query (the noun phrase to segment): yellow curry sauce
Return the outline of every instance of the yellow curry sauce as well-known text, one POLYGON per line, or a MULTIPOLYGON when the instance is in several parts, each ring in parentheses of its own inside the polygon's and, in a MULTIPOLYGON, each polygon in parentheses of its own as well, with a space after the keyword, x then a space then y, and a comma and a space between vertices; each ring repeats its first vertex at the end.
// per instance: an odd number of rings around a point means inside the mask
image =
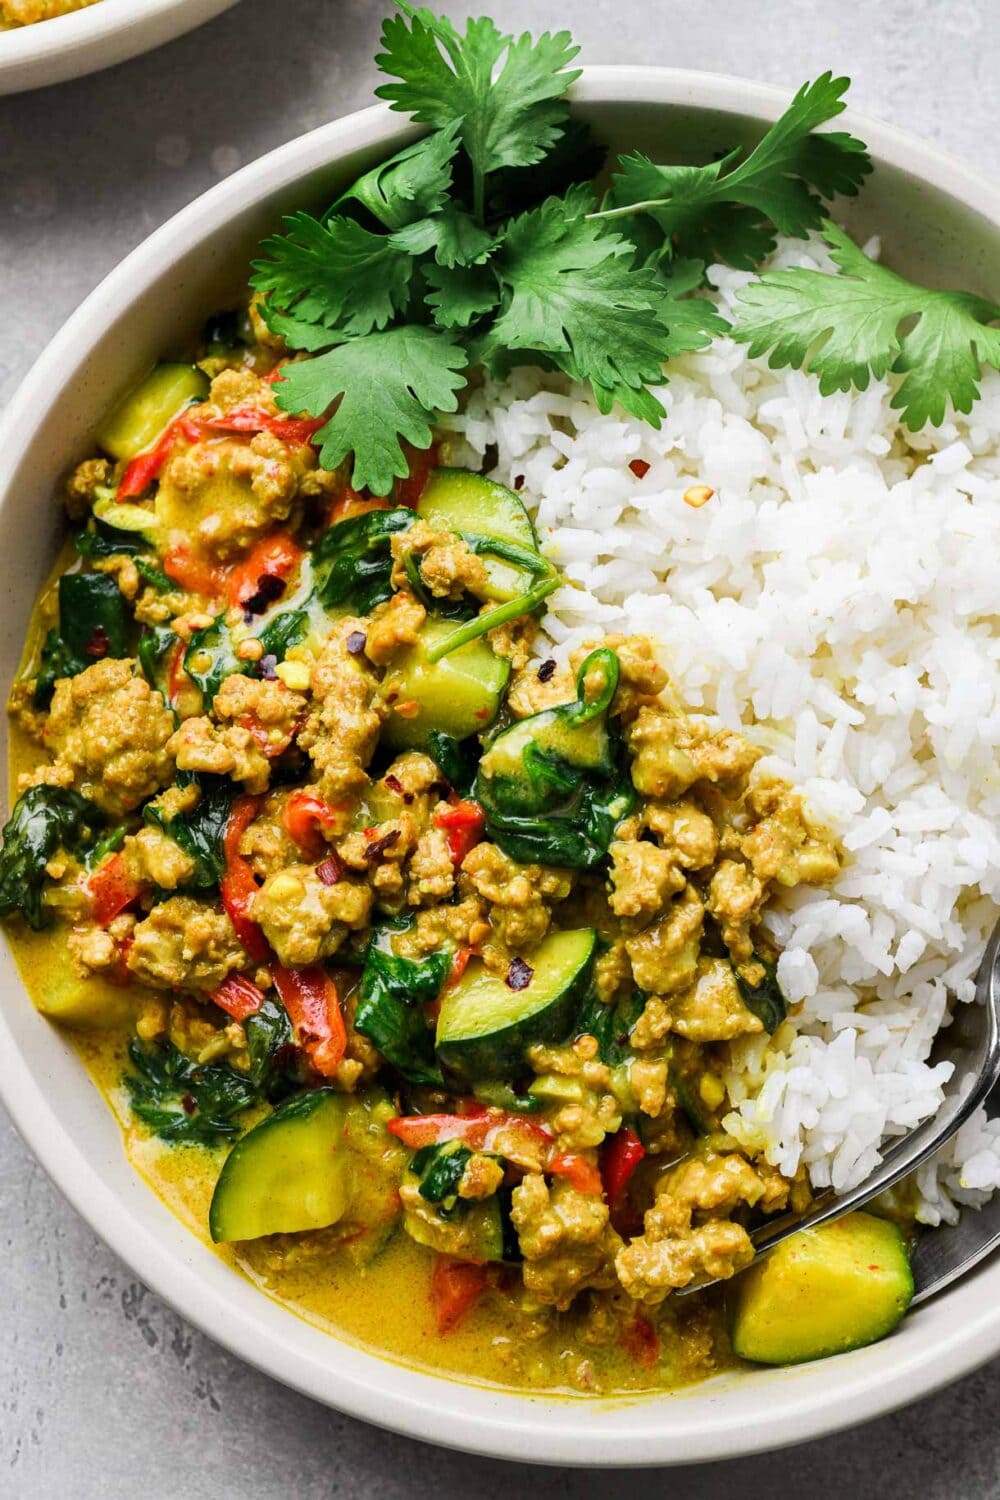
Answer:
POLYGON ((609 635, 559 665, 536 654, 537 606, 558 581, 517 495, 480 477, 419 460, 388 502, 372 500, 317 464, 310 424, 277 411, 271 384, 281 345, 251 336, 190 366, 161 366, 98 435, 105 454, 82 463, 67 488, 75 536, 41 602, 11 702, 15 812, 6 830, 0 884, 15 954, 38 1009, 73 1026, 74 1045, 121 1122, 131 1161, 182 1220, 264 1290, 319 1326, 407 1362, 502 1385, 591 1393, 661 1389, 701 1378, 731 1361, 718 1289, 672 1296, 700 1279, 729 1279, 753 1258, 748 1230, 761 1216, 809 1201, 804 1173, 792 1183, 726 1133, 728 1046, 773 1031, 785 1013, 762 913, 779 890, 834 877, 839 855, 790 786, 765 771, 751 742, 683 711, 649 639, 609 635))

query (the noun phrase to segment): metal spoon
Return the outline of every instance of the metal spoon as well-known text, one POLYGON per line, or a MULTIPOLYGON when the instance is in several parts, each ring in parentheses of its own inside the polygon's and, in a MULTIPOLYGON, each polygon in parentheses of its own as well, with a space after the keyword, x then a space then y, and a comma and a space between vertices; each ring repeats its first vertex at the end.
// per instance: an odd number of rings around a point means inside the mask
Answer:
MULTIPOLYGON (((953 1061, 955 1070, 944 1088, 945 1097, 937 1113, 893 1144, 868 1178, 842 1196, 829 1191, 820 1196, 805 1214, 788 1213, 763 1224, 750 1234, 757 1258, 768 1253, 791 1234, 835 1219, 860 1207, 901 1180, 932 1156, 982 1104, 1000 1079, 1000 923, 991 938, 977 976, 975 1001, 960 1006, 951 1025, 942 1033, 933 1061, 953 1061)), ((964 1214, 957 1226, 931 1230, 920 1238, 914 1259, 915 1301, 922 1300, 961 1275, 1000 1243, 1000 1194, 980 1211, 964 1214)), ((708 1280, 691 1284, 687 1291, 711 1284, 708 1280)))
MULTIPOLYGON (((915 1287, 913 1303, 919 1303, 934 1295, 967 1273, 1000 1246, 1000 1194, 995 1194, 978 1210, 964 1210, 957 1224, 937 1226, 921 1233, 911 1253, 911 1265, 915 1287)), ((987 1113, 991 1118, 1000 1113, 1000 1086, 993 1089, 986 1100, 987 1113)))

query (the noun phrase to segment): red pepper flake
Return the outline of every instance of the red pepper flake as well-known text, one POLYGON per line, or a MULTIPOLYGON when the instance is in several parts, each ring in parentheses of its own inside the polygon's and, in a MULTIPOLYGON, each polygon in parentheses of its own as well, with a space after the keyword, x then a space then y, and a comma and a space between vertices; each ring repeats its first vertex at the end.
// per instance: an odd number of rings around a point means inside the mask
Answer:
POLYGON ((85 653, 88 657, 101 658, 107 656, 110 646, 109 638, 102 626, 98 625, 94 630, 85 648, 85 653))
POLYGON ((181 1105, 187 1115, 191 1116, 196 1112, 197 1104, 193 1096, 190 1093, 186 1093, 181 1096, 181 1105))
POLYGON ((556 662, 554 658, 548 658, 540 664, 537 670, 537 677, 540 682, 545 683, 551 680, 556 670, 556 662))
POLYGON ((384 852, 391 848, 398 842, 400 835, 400 830, 396 829, 391 831, 382 838, 371 844, 365 851, 365 858, 370 864, 380 859, 384 852))
POLYGON ((338 883, 341 878, 343 871, 342 864, 336 856, 331 855, 316 866, 316 875, 325 886, 332 886, 338 883))
POLYGON ((392 774, 387 774, 384 778, 385 785, 393 792, 398 795, 402 796, 404 792, 402 784, 396 776, 392 774))
POLYGON ((515 957, 510 964, 505 982, 508 988, 514 991, 520 991, 528 987, 533 977, 534 970, 525 960, 519 957, 515 957))
POLYGON ((643 479, 648 472, 650 467, 649 463, 640 459, 634 459, 627 465, 635 477, 640 480, 643 479))
POLYGON ((248 623, 256 615, 264 612, 268 605, 276 601, 285 591, 285 581, 275 574, 266 573, 258 577, 256 591, 243 602, 244 621, 248 623))
POLYGON ((513 487, 515 491, 520 491, 523 487, 525 481, 525 477, 522 473, 514 477, 513 487))
POLYGON ((353 631, 346 637, 346 649, 352 655, 359 655, 364 651, 366 644, 366 634, 361 631, 353 631))

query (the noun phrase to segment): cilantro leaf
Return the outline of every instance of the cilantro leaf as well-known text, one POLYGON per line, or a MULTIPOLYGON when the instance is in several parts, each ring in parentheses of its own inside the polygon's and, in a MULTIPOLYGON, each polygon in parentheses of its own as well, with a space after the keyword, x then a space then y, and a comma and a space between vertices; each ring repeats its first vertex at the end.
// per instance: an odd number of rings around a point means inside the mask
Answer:
POLYGON ((814 135, 816 128, 842 112, 849 80, 825 74, 800 89, 789 107, 742 163, 738 149, 705 166, 659 165, 640 154, 624 157, 607 198, 605 216, 640 213, 653 217, 664 237, 662 253, 725 261, 744 269, 752 269, 774 248, 775 232, 801 237, 822 223, 824 198, 855 194, 872 165, 863 143, 843 131, 814 135))
POLYGON ((373 234, 349 218, 335 216, 322 223, 303 211, 285 218, 288 233, 268 238, 261 244, 262 258, 253 262, 252 287, 272 299, 278 308, 302 321, 351 334, 365 334, 384 327, 406 304, 413 262, 409 255, 393 246, 391 237, 373 234))
POLYGON ((447 20, 398 0, 402 15, 387 18, 381 38, 384 51, 375 58, 379 69, 397 81, 382 85, 375 93, 419 122, 443 129, 460 121, 461 140, 473 171, 475 215, 482 222, 485 175, 501 167, 529 166, 540 161, 560 136, 569 110, 562 96, 580 72, 567 69, 577 52, 567 31, 533 38, 526 33, 516 39, 501 32, 490 18, 469 19, 463 36, 447 20))
MULTIPOLYGON (((633 247, 598 220, 586 216, 593 199, 587 188, 573 188, 562 198, 552 198, 512 222, 493 264, 504 290, 503 309, 480 346, 481 357, 502 368, 510 351, 527 350, 543 353, 557 368, 617 395, 663 381, 663 362, 677 351, 704 345, 718 320, 710 307, 676 303, 666 284, 653 270, 632 265, 633 247), (671 329, 671 318, 677 317, 678 336, 671 329)), ((663 415, 658 402, 649 397, 643 404, 646 413, 663 415)))
POLYGON ((274 387, 276 403, 284 410, 321 416, 336 402, 336 408, 314 440, 321 445, 321 462, 326 469, 335 469, 351 451, 354 455, 352 485, 358 489, 368 487, 378 496, 387 494, 395 477, 405 477, 409 469, 400 444, 400 436, 419 449, 431 444, 431 424, 437 412, 451 412, 457 409, 456 391, 463 385, 467 353, 443 331, 412 325, 404 325, 350 340, 320 356, 286 366, 282 378, 274 387))
POLYGON ((434 265, 425 268, 424 275, 430 288, 426 300, 433 312, 434 320, 441 328, 467 327, 492 310, 498 304, 500 294, 496 279, 489 268, 484 266, 455 266, 450 268, 434 265))
POLYGON ((394 247, 414 256, 419 256, 433 251, 436 262, 445 267, 466 266, 484 261, 498 244, 497 236, 480 227, 472 216, 458 204, 452 202, 439 213, 406 226, 392 235, 391 240, 394 247))
POLYGON ((452 184, 452 161, 459 147, 458 131, 459 122, 455 121, 415 142, 359 178, 335 203, 334 212, 357 202, 389 230, 397 230, 444 207, 452 184))
POLYGON ((767 272, 739 294, 737 317, 731 334, 757 356, 770 351, 770 367, 806 367, 819 377, 821 393, 867 387, 872 374, 878 379, 891 371, 904 376, 891 401, 912 430, 943 421, 949 398, 957 411, 968 412, 979 393, 981 364, 1000 369, 1000 328, 986 326, 1000 317, 1000 306, 968 293, 932 290, 910 282, 870 260, 844 232, 828 221, 822 231, 842 275, 800 269, 767 272), (899 327, 910 319, 918 320, 902 335, 899 327))

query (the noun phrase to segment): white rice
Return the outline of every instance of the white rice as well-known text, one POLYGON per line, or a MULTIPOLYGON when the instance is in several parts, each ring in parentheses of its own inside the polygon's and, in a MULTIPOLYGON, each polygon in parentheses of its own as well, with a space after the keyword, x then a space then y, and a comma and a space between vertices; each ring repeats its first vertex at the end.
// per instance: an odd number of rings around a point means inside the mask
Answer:
MULTIPOLYGON (((585 390, 560 377, 522 369, 504 383, 488 382, 450 424, 477 462, 495 444, 497 479, 521 487, 548 554, 574 582, 550 597, 544 646, 561 656, 603 630, 632 629, 657 637, 674 682, 690 707, 745 730, 805 792, 815 813, 838 832, 850 857, 832 890, 798 889, 768 919, 783 953, 778 971, 787 997, 802 1006, 769 1048, 753 1039, 734 1048, 727 1127, 787 1173, 805 1161, 815 1184, 843 1189, 864 1177, 878 1159, 880 1143, 935 1112, 949 1068, 928 1064, 932 1041, 954 1002, 972 999, 975 973, 1000 902, 1000 635, 996 629, 1000 548, 1000 377, 990 374, 974 411, 914 435, 899 425, 885 380, 862 392, 821 397, 815 379, 796 371, 772 371, 727 338, 674 364, 660 396, 668 414, 659 432, 616 411, 603 417, 585 390), (712 486, 715 496, 698 510, 681 498, 692 483, 712 486), (627 467, 634 458, 650 465, 642 480, 627 467)), ((955 1202, 979 1202, 1000 1184, 1000 1126, 979 1116, 920 1175, 921 1215, 928 1223, 956 1217, 955 1202)), ((821 244, 782 243, 771 264, 830 268, 821 244)), ((716 266, 710 273, 723 311, 749 276, 716 266)))

